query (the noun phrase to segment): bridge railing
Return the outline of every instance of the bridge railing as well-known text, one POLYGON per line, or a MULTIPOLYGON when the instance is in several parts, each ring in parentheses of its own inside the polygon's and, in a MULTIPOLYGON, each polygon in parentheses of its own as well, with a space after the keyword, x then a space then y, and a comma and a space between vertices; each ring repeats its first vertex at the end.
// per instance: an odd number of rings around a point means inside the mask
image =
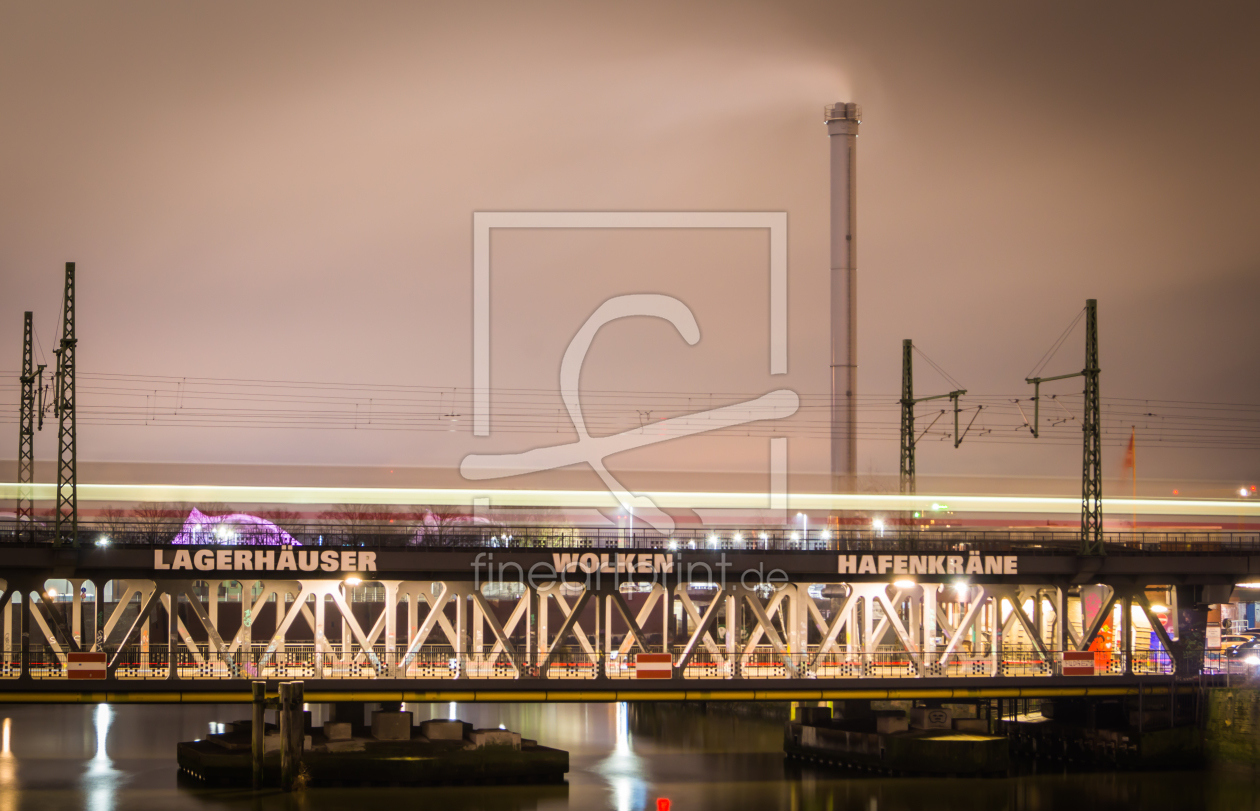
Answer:
MULTIPOLYGON (((176 681, 223 681, 260 679, 397 680, 636 680, 639 676, 635 655, 565 647, 548 653, 503 652, 457 653, 452 650, 428 649, 408 654, 398 650, 316 651, 308 644, 277 651, 254 645, 248 650, 223 653, 202 647, 195 651, 182 647, 175 651, 176 681)), ((1031 649, 1003 650, 998 658, 987 652, 942 656, 942 652, 914 652, 884 648, 868 651, 786 653, 765 649, 732 655, 701 650, 685 660, 681 647, 672 652, 674 680, 736 680, 740 681, 959 678, 1047 677, 1064 675, 1064 653, 1031 649)), ((1166 651, 1135 651, 1128 668, 1123 652, 1097 651, 1092 658, 1093 676, 1216 674, 1252 675, 1260 671, 1260 665, 1214 651, 1191 651, 1176 660, 1166 651)), ((114 679, 146 681, 171 679, 168 646, 151 643, 148 648, 107 653, 114 679)), ((17 679, 26 669, 38 681, 73 681, 64 653, 49 647, 29 651, 29 668, 23 668, 21 650, 0 651, 0 681, 17 679)), ((1078 668, 1083 664, 1078 657, 1068 663, 1078 668)))
MULTIPOLYGON (((264 524, 225 521, 192 529, 182 516, 154 519, 123 518, 80 522, 77 537, 79 546, 149 547, 188 544, 257 546, 292 543, 304 546, 400 549, 450 548, 559 549, 621 549, 743 551, 788 551, 912 553, 964 553, 1077 554, 1080 536, 1076 531, 907 528, 846 530, 738 527, 708 528, 680 528, 666 537, 648 529, 592 528, 588 527, 481 524, 467 523, 438 527, 404 519, 350 524, 321 521, 285 521, 264 524)), ((1107 548, 1112 554, 1193 553, 1231 553, 1260 551, 1260 532, 1246 531, 1104 532, 1107 548)), ((0 518, 0 544, 49 545, 56 540, 52 522, 41 519, 19 524, 14 518, 0 518)))

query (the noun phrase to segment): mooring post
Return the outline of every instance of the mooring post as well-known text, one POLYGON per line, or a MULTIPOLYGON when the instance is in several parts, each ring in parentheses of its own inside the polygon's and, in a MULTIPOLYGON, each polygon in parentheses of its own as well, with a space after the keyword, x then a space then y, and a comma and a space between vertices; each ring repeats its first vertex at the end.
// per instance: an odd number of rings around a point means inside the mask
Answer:
POLYGON ((292 747, 294 754, 294 761, 293 774, 296 779, 300 770, 301 757, 304 750, 305 726, 304 695, 304 682, 294 680, 291 684, 291 699, 293 703, 291 710, 292 722, 290 728, 293 739, 292 747))
POLYGON ((252 745, 251 749, 252 759, 252 783, 254 790, 262 788, 264 777, 265 727, 266 692, 266 682, 256 681, 252 683, 252 694, 253 702, 251 731, 252 745))
POLYGON ((296 753, 293 746, 294 737, 293 726, 295 719, 293 709, 293 683, 283 682, 279 686, 279 719, 280 723, 281 785, 282 790, 287 792, 293 790, 297 774, 296 753))

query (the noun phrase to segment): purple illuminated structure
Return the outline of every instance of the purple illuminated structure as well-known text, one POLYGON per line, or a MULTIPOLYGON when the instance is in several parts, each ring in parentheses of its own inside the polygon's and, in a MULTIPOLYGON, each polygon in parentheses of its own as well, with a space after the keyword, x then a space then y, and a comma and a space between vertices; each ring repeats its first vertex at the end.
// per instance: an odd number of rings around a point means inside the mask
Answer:
POLYGON ((224 545, 302 545, 289 534, 272 522, 252 515, 237 513, 218 516, 208 516, 193 507, 180 531, 170 543, 174 544, 195 545, 213 544, 224 545))

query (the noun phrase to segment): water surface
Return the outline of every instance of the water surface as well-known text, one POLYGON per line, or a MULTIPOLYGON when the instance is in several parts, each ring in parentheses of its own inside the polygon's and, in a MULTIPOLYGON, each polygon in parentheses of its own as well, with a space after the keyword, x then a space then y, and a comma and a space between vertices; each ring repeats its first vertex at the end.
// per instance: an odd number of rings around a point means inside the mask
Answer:
POLYGON ((674 706, 632 707, 624 704, 409 705, 419 719, 456 716, 481 727, 502 725, 571 754, 571 772, 564 786, 398 788, 376 787, 315 788, 289 796, 273 789, 256 794, 247 789, 204 788, 177 778, 175 742, 203 737, 211 724, 247 717, 247 706, 0 706, 3 740, 0 753, 0 811, 73 809, 143 811, 147 809, 360 810, 422 808, 499 811, 570 809, 655 810, 658 798, 669 798, 673 811, 709 809, 799 809, 803 811, 898 811, 902 809, 1045 811, 1052 809, 1075 811, 1235 811, 1260 807, 1260 784, 1250 775, 1197 772, 1037 774, 1005 779, 920 779, 876 777, 792 766, 781 757, 782 724, 674 706))

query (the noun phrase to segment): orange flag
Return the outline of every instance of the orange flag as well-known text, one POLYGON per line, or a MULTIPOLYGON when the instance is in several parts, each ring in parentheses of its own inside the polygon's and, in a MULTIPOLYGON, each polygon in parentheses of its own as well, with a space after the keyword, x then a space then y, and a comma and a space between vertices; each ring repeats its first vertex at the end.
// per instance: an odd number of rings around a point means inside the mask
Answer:
POLYGON ((1131 437, 1126 451, 1122 470, 1135 472, 1135 425, 1132 429, 1131 437))
MULTIPOLYGON (((1137 496, 1136 489, 1136 475, 1135 444, 1136 430, 1134 425, 1131 429, 1131 437, 1126 451, 1122 470, 1130 473, 1132 478, 1133 494, 1135 500, 1137 496)), ((1136 513, 1136 507, 1132 517, 1132 526, 1135 532, 1137 528, 1136 513)))

